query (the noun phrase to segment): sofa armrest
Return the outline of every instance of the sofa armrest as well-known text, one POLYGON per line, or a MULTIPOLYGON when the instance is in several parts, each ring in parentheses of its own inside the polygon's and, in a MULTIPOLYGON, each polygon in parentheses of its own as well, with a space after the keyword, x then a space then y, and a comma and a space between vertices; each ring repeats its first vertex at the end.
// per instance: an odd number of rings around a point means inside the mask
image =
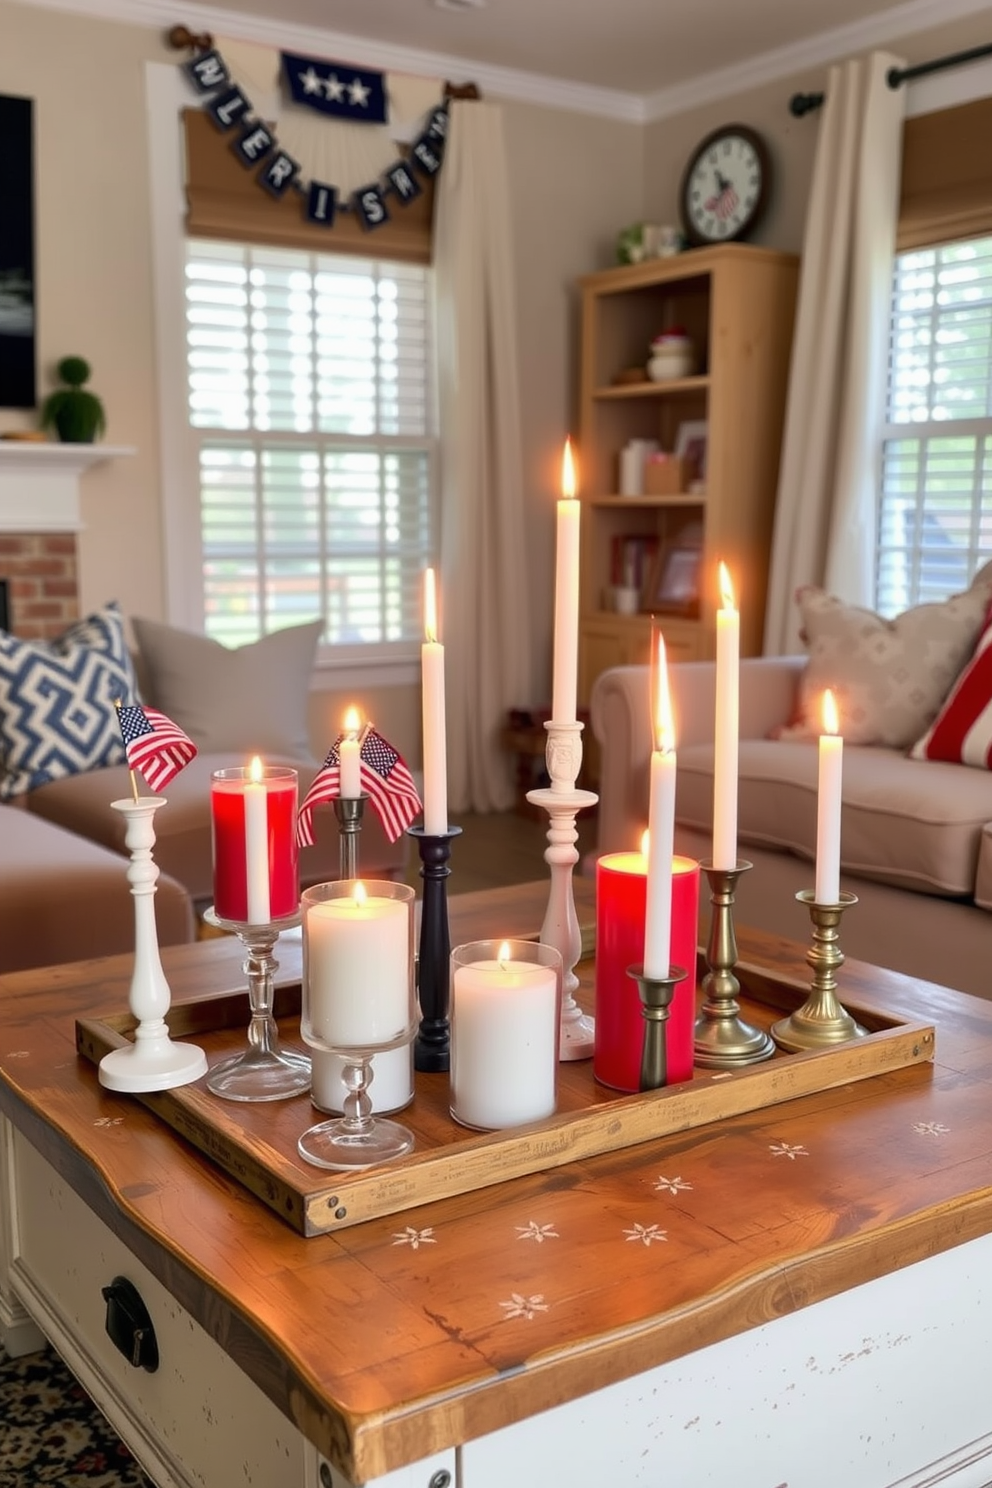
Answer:
MULTIPOLYGON (((647 820, 649 763, 652 746, 650 711, 650 667, 642 665, 607 669, 595 680, 590 699, 591 727, 600 746, 599 813, 598 851, 602 852, 636 849, 647 820)), ((746 658, 740 664, 740 737, 761 738, 792 718, 800 675, 806 664, 805 656, 746 658)), ((678 748, 712 742, 715 723, 715 662, 683 662, 668 668, 678 748)))

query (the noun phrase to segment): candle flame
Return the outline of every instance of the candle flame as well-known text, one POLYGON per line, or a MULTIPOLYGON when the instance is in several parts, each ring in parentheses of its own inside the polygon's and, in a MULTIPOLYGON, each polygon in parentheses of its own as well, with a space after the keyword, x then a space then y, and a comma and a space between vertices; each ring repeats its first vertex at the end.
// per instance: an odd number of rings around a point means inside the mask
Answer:
POLYGON ((667 667, 666 649, 663 636, 659 630, 656 634, 655 694, 655 712, 654 723, 655 745, 657 750, 667 753, 673 752, 675 748, 675 734, 667 667))
POLYGON ((261 783, 263 776, 263 767, 260 757, 256 756, 251 760, 249 771, 249 778, 254 783, 261 783))
POLYGON ((361 718, 358 709, 352 706, 347 709, 344 718, 344 732, 354 739, 359 734, 361 727, 361 718))
POLYGON ((646 827, 641 836, 640 849, 641 855, 646 859, 648 858, 650 845, 650 831, 646 827))
POLYGON ((362 908, 367 902, 367 892, 364 885, 361 881, 356 881, 353 890, 353 901, 356 907, 362 908))
POLYGON ((497 960, 501 969, 505 970, 510 959, 510 950, 509 943, 505 940, 500 944, 497 956, 497 960))
POLYGON ((433 568, 426 568, 424 578, 424 614, 425 638, 430 643, 437 643, 437 607, 435 573, 433 568))
POLYGON ((561 485, 562 497, 570 499, 574 499, 576 495, 576 481, 575 464, 573 456, 570 437, 566 437, 562 461, 561 485))
POLYGON ((839 731, 839 721, 837 705, 832 690, 828 689, 823 693, 822 713, 824 732, 831 735, 836 735, 839 731))
POLYGON ((719 564, 719 582, 722 608, 732 610, 736 609, 736 603, 734 591, 729 572, 725 563, 721 560, 719 564))

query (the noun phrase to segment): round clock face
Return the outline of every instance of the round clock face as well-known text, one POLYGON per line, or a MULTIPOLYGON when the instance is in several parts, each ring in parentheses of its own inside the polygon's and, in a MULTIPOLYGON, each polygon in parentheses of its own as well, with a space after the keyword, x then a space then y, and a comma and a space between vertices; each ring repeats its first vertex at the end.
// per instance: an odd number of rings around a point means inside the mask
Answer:
POLYGON ((717 131, 702 142, 689 161, 681 187, 681 205, 684 227, 691 241, 697 244, 725 242, 741 238, 754 226, 765 204, 770 176, 767 152, 761 138, 746 126, 729 125, 717 131))

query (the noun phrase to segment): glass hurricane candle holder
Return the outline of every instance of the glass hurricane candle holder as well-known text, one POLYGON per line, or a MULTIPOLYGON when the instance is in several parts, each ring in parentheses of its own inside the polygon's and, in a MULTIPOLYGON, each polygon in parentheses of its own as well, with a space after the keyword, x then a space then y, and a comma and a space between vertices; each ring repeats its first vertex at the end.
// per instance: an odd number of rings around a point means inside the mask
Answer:
POLYGON ((345 1089, 342 1117, 312 1125, 299 1139, 298 1150, 305 1159, 318 1167, 335 1170, 360 1169, 396 1159, 414 1147, 413 1133, 399 1123, 373 1115, 369 1092, 372 1056, 409 1045, 417 1029, 413 945, 415 891, 412 887, 389 881, 338 880, 309 888, 302 894, 303 954, 301 1033, 309 1048, 339 1057, 345 1089))
POLYGON ((538 942, 518 940, 481 940, 456 947, 451 954, 451 1114, 461 1125, 484 1130, 509 1128, 550 1117, 556 1110, 563 971, 563 959, 557 948, 538 942))

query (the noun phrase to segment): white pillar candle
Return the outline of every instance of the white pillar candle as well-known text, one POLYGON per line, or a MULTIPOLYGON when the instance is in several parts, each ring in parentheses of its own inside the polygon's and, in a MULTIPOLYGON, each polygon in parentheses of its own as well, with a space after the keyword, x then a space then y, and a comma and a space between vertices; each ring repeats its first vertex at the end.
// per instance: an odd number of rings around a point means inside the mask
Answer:
POLYGON ((555 1111, 558 1046, 557 982, 555 968, 503 957, 457 966, 453 974, 451 1064, 452 1112, 461 1123, 484 1129, 501 1129, 548 1117, 555 1111))
POLYGON ((434 569, 427 569, 425 576, 424 607, 425 640, 421 650, 422 674, 422 714, 424 782, 424 831, 429 835, 437 836, 445 834, 448 828, 447 811, 444 658, 444 649, 437 639, 437 607, 434 569))
POLYGON ((410 1024, 409 904, 372 895, 366 896, 362 884, 355 884, 355 895, 312 904, 307 910, 304 935, 306 990, 303 1025, 304 1038, 334 1050, 374 1046, 397 1038, 410 1024))
POLYGON ((831 905, 839 903, 843 738, 838 732, 837 710, 832 692, 828 688, 823 698, 823 724, 825 732, 819 738, 816 866, 815 885, 815 903, 831 905))
POLYGON ((262 760, 256 756, 251 760, 250 777, 244 788, 246 874, 247 890, 247 920, 250 925, 262 925, 270 923, 270 885, 268 843, 268 809, 267 790, 263 780, 262 760))
POLYGON ((339 792, 342 799, 356 800, 362 795, 360 749, 361 718, 356 708, 352 707, 346 711, 344 722, 344 731, 339 750, 339 792))
POLYGON ((651 755, 647 868, 644 974, 657 980, 669 976, 672 914, 672 863, 673 859, 676 774, 676 753, 664 639, 658 632, 654 677, 655 707, 654 725, 656 746, 651 755))
POLYGON ((716 698, 713 832, 712 861, 715 869, 735 869, 737 861, 738 767, 739 741, 739 615, 726 565, 720 563, 721 607, 717 613, 716 660, 716 698))
POLYGON ((557 504, 552 721, 560 725, 576 722, 577 689, 580 503, 575 499, 576 481, 570 441, 566 439, 562 467, 562 497, 557 504))

